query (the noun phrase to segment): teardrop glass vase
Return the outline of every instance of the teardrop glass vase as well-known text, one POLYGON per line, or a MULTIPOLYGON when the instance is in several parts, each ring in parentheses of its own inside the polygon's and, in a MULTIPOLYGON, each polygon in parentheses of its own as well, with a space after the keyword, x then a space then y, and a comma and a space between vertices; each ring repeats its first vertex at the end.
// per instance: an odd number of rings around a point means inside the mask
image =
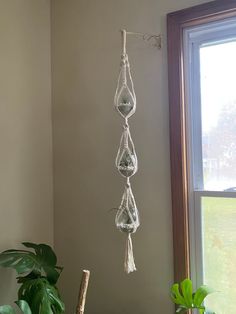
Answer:
POLYGON ((134 197, 130 186, 126 186, 122 199, 121 203, 116 215, 115 223, 117 227, 120 231, 128 233, 135 233, 140 224, 138 209, 137 209, 134 197))
POLYGON ((117 111, 120 113, 123 118, 129 118, 135 111, 135 106, 136 108, 135 101, 135 100, 129 88, 126 84, 123 84, 119 92, 118 93, 116 104, 117 111))
POLYGON ((125 130, 123 131, 121 139, 119 148, 116 159, 116 166, 121 175, 127 178, 132 176, 137 172, 138 168, 138 162, 134 146, 129 129, 130 128, 125 128, 125 130))
POLYGON ((135 93, 131 74, 130 67, 128 59, 128 55, 127 54, 123 56, 122 55, 121 66, 118 80, 114 101, 115 107, 120 114, 123 118, 128 118, 132 116, 135 112, 136 108, 136 97, 135 93))

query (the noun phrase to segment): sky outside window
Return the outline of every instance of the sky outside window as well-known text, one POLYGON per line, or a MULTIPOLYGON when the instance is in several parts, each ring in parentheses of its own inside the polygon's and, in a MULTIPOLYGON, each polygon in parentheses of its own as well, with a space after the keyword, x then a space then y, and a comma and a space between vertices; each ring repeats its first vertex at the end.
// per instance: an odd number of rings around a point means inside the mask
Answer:
POLYGON ((236 186, 236 41, 217 44, 200 48, 201 98, 202 126, 203 169, 204 175, 204 189, 211 190, 219 190, 234 189, 236 186))

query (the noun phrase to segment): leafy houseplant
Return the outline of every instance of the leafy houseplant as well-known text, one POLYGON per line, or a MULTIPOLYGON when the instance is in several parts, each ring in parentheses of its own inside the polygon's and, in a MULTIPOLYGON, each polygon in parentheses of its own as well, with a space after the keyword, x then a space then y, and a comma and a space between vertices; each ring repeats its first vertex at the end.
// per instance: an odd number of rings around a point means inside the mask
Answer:
POLYGON ((207 286, 205 285, 200 286, 196 291, 197 292, 193 292, 192 281, 189 279, 184 279, 180 284, 176 283, 172 285, 171 292, 171 297, 174 303, 178 305, 176 312, 177 313, 184 313, 189 309, 198 309, 199 313, 200 314, 204 314, 206 310, 204 305, 202 305, 203 302, 207 296, 213 292, 213 290, 207 286))
MULTIPOLYGON (((32 312, 34 314, 59 314, 64 313, 65 307, 58 290, 56 284, 63 268, 58 266, 57 265, 57 258, 54 252, 50 246, 45 244, 39 244, 24 242, 23 245, 32 250, 16 250, 14 249, 5 251, 0 254, 0 266, 5 267, 9 267, 15 269, 18 275, 17 282, 21 285, 18 292, 18 300, 17 304, 25 314, 29 314, 32 312), (31 312, 24 312, 27 306, 22 300, 27 302, 30 308, 31 312)), ((13 314, 14 312, 0 312, 0 314, 13 314)))
MULTIPOLYGON (((32 313, 29 306, 27 302, 23 300, 20 300, 15 302, 18 306, 20 309, 22 313, 27 314, 32 314, 32 313)), ((0 306, 0 314, 14 314, 16 313, 14 309, 14 308, 9 305, 2 305, 4 306, 0 306)))

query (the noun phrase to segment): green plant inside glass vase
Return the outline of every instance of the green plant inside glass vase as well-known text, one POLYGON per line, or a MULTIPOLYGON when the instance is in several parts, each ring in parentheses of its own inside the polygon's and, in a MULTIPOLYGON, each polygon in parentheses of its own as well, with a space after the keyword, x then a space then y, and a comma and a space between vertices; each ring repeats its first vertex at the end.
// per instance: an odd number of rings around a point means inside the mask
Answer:
POLYGON ((206 312, 206 309, 203 303, 206 297, 210 294, 214 292, 211 288, 205 285, 200 286, 195 292, 193 292, 193 288, 192 281, 189 279, 184 279, 180 284, 176 283, 172 285, 171 290, 171 297, 173 301, 177 306, 176 313, 184 313, 188 310, 191 309, 197 309, 199 313, 200 314, 208 313, 214 314, 216 313, 210 312, 206 312))
MULTIPOLYGON (((65 309, 63 301, 62 301, 58 290, 56 284, 63 268, 57 265, 57 258, 54 252, 50 246, 45 244, 39 244, 24 242, 23 245, 31 250, 20 250, 12 249, 0 253, 0 266, 7 267, 15 269, 18 275, 17 282, 21 285, 18 291, 18 300, 16 303, 24 314, 59 314, 64 313, 65 309)), ((11 314, 15 313, 14 309, 11 306, 5 305, 0 307, 0 314, 11 314)))

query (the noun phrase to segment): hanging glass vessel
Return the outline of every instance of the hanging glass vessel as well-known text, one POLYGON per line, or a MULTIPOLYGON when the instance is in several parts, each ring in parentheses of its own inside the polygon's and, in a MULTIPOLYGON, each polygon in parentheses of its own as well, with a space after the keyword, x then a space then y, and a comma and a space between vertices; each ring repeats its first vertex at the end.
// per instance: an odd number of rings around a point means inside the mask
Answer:
POLYGON ((119 75, 117 87, 114 100, 115 107, 122 117, 127 119, 132 116, 135 112, 136 108, 136 98, 134 90, 133 83, 130 70, 130 67, 127 54, 123 55, 122 54, 121 67, 120 73, 119 75))
POLYGON ((138 168, 138 163, 136 154, 133 142, 130 134, 129 127, 125 126, 121 139, 119 148, 116 159, 116 166, 121 175, 127 178, 132 176, 137 172, 138 168))
POLYGON ((140 224, 138 209, 137 209, 135 201, 130 185, 128 184, 125 188, 121 203, 116 215, 115 223, 118 229, 123 232, 129 233, 133 233, 136 231, 140 224))

